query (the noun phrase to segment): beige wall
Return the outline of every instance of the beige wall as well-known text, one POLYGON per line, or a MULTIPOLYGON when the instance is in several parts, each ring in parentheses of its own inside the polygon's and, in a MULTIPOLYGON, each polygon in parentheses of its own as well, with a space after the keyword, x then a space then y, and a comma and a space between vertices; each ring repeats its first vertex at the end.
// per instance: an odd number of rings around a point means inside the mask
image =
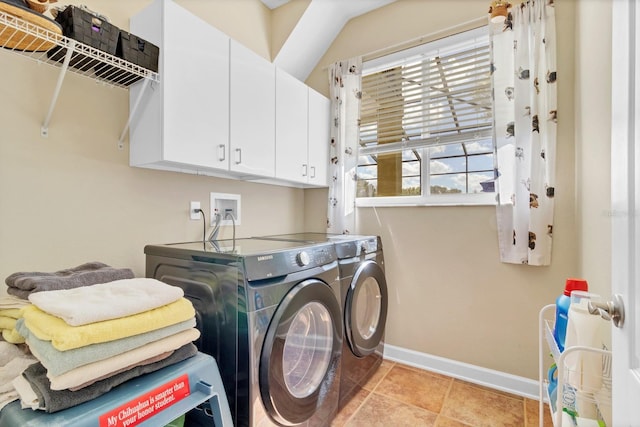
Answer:
MULTIPOLYGON (((592 239, 609 239, 606 226, 593 234, 579 226, 583 205, 578 202, 576 182, 576 145, 574 121, 575 110, 583 111, 574 105, 574 50, 576 43, 576 2, 572 0, 556 1, 558 41, 559 111, 557 183, 552 266, 538 267, 502 264, 498 258, 494 207, 438 207, 358 208, 358 232, 382 235, 390 293, 389 319, 386 339, 387 343, 405 348, 530 378, 537 378, 538 344, 537 316, 541 307, 552 302, 562 290, 567 277, 591 274, 606 278, 608 260, 601 260, 608 249, 605 245, 594 251, 592 239)), ((326 77, 326 67, 337 60, 373 52, 425 35, 440 34, 448 28, 458 27, 485 16, 488 2, 476 0, 399 1, 349 22, 306 82, 319 86, 326 77)), ((606 188, 609 179, 605 164, 596 174, 591 166, 579 178, 587 178, 606 188)), ((306 211, 320 211, 324 199, 316 195, 314 201, 306 199, 306 211)), ((588 155, 593 163, 609 148, 605 138, 599 151, 588 155)), ((602 222, 600 214, 592 213, 585 218, 584 223, 602 222)), ((580 147, 601 143, 587 134, 580 147)), ((587 203, 593 205, 607 199, 607 194, 600 194, 587 203)), ((593 115, 606 114, 598 104, 591 105, 593 115)), ((590 46, 591 35, 585 34, 584 46, 590 46)), ((583 8, 590 9, 596 1, 587 1, 583 8)), ((585 58, 587 70, 589 62, 597 58, 585 58)), ((591 127, 601 126, 600 122, 593 121, 591 127)), ((604 128, 599 135, 607 136, 604 128)), ((608 26, 604 19, 599 25, 608 26)))
POLYGON ((578 1, 576 9, 577 22, 576 29, 576 70, 589 72, 576 72, 576 89, 575 93, 576 115, 576 145, 578 188, 578 212, 577 216, 580 220, 580 268, 585 278, 589 279, 590 290, 607 298, 611 293, 611 223, 610 219, 611 171, 610 137, 611 133, 611 41, 611 0, 602 1, 578 1), (601 28, 597 33, 593 28, 601 28))
MULTIPOLYGON (((16 271, 51 271, 93 260, 98 260, 116 266, 133 268, 137 275, 144 275, 144 244, 196 240, 202 237, 202 221, 190 221, 188 215, 189 200, 199 200, 208 214, 210 191, 236 193, 242 195, 242 223, 236 231, 239 237, 263 234, 302 231, 304 227, 304 190, 206 177, 128 167, 128 143, 122 151, 117 148, 118 138, 126 123, 129 107, 128 91, 104 86, 72 73, 67 73, 50 125, 48 139, 40 137, 40 127, 49 105, 59 70, 8 52, 0 52, 2 112, 0 116, 0 279, 16 271)), ((270 11, 257 0, 229 0, 207 1, 186 0, 177 1, 264 56, 269 57, 270 11)), ((82 0, 68 3, 83 4, 109 17, 114 24, 126 29, 131 16, 148 4, 151 0, 113 1, 82 0)), ((231 230, 225 226, 220 237, 231 237, 231 230)))
MULTIPOLYGON (((566 277, 584 275, 603 295, 608 292, 610 238, 608 217, 609 99, 610 90, 608 64, 610 29, 610 1, 556 0, 559 33, 558 72, 559 105, 558 172, 553 258, 551 267, 531 267, 499 263, 493 207, 434 207, 358 209, 358 232, 382 235, 390 293, 390 306, 387 342, 402 347, 531 378, 537 377, 537 313, 541 306, 552 302, 561 290, 566 277)), ((132 267, 139 276, 145 273, 143 247, 147 243, 193 240, 202 236, 202 222, 187 219, 188 201, 200 200, 207 211, 209 191, 240 193, 243 199, 243 223, 238 229, 238 236, 325 229, 327 190, 302 190, 128 167, 128 148, 120 152, 115 145, 128 115, 128 92, 106 88, 69 73, 51 122, 49 139, 42 139, 39 134, 58 71, 2 51, 0 62, 4 83, 0 88, 4 108, 0 118, 0 278, 18 270, 51 270, 91 260, 132 267)), ((326 65, 344 58, 369 53, 486 16, 487 0, 402 0, 349 22, 306 82, 327 95, 326 65)), ((177 1, 268 59, 277 53, 301 4, 287 12, 271 13, 256 0, 177 1)), ((111 17, 115 24, 127 29, 128 19, 151 0, 105 2, 86 0, 80 2, 111 17)))

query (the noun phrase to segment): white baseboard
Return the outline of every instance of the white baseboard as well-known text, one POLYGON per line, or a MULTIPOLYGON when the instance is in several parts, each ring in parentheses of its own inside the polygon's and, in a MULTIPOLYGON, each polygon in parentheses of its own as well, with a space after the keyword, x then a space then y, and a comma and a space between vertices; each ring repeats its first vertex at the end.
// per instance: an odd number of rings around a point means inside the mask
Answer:
POLYGON ((532 399, 539 400, 539 383, 535 380, 452 360, 391 345, 384 344, 384 359, 431 371, 473 383, 532 399))

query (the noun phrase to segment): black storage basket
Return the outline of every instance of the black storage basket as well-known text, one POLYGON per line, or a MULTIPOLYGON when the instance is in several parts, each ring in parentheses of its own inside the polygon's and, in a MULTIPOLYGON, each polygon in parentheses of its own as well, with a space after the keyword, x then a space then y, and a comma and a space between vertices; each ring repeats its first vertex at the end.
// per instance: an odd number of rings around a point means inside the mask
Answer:
MULTIPOLYGON (((158 72, 159 47, 135 35, 120 29, 116 52, 116 56, 134 64, 155 72, 158 72)), ((141 79, 139 75, 122 70, 117 69, 109 65, 102 64, 95 67, 96 74, 101 77, 112 81, 116 81, 127 86, 141 79)))
MULTIPOLYGON (((89 11, 70 5, 65 10, 58 13, 55 19, 62 27, 63 35, 100 50, 115 56, 119 35, 119 28, 100 17, 93 15, 89 11)), ((74 53, 70 61, 70 65, 75 68, 85 71, 91 71, 100 61, 88 57, 79 53, 74 53)), ((47 55, 50 59, 61 62, 63 61, 66 54, 66 48, 57 47, 48 51, 47 55)))

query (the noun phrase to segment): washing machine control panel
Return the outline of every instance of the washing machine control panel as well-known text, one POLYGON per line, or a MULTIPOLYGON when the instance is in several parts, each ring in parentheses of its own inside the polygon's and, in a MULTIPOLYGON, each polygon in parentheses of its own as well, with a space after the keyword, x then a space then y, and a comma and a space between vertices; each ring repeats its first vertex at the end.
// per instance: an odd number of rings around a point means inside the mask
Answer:
POLYGON ((300 251, 296 256, 296 261, 298 265, 302 267, 307 266, 310 262, 311 260, 309 254, 305 251, 300 251))
POLYGON ((324 265, 329 264, 337 259, 336 252, 332 243, 318 243, 314 244, 305 244, 298 248, 292 250, 280 251, 275 251, 258 255, 245 256, 244 261, 246 276, 249 281, 272 278, 324 265))

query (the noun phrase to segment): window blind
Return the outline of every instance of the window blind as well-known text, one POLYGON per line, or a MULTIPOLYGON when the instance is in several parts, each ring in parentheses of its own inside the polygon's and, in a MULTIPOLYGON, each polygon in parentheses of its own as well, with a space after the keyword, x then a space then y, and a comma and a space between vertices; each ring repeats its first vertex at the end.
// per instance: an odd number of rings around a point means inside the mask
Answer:
POLYGON ((367 155, 395 152, 435 145, 465 142, 491 137, 492 119, 490 51, 487 31, 483 28, 458 35, 456 43, 443 46, 438 41, 426 44, 407 52, 399 52, 395 61, 388 59, 386 64, 365 64, 362 82, 362 96, 360 129, 361 153, 367 155))

